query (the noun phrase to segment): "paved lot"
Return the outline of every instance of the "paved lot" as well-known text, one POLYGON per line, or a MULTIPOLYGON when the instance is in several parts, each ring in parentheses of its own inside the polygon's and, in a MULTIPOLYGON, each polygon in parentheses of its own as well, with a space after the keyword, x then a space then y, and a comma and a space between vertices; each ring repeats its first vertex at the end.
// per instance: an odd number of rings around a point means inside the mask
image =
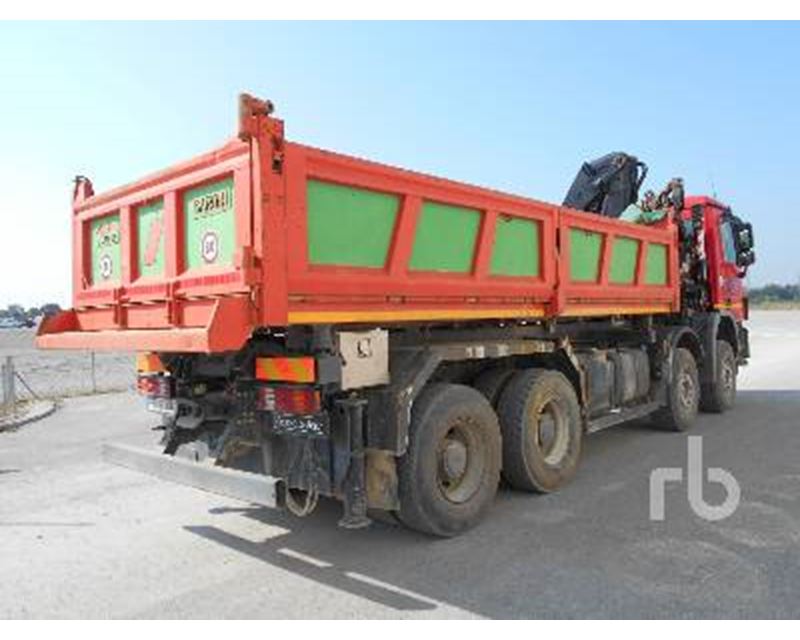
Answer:
MULTIPOLYGON (((726 468, 741 484, 742 502, 732 517, 713 523, 699 519, 688 506, 685 487, 676 485, 667 490, 665 522, 651 522, 648 517, 648 481, 654 467, 685 466, 687 436, 657 432, 643 425, 620 427, 588 437, 581 472, 574 483, 558 495, 538 496, 503 490, 489 519, 475 530, 455 540, 435 540, 382 523, 358 532, 337 530, 338 506, 325 502, 312 517, 302 520, 159 481, 100 462, 99 447, 105 441, 148 443, 150 419, 135 396, 124 394, 70 400, 56 415, 16 432, 0 435, 0 617, 496 617, 799 617, 800 609, 800 312, 757 313, 752 323, 754 362, 744 374, 736 412, 722 416, 702 416, 693 433, 704 436, 704 464, 726 468)), ((705 490, 708 502, 723 498, 714 484, 705 490)))

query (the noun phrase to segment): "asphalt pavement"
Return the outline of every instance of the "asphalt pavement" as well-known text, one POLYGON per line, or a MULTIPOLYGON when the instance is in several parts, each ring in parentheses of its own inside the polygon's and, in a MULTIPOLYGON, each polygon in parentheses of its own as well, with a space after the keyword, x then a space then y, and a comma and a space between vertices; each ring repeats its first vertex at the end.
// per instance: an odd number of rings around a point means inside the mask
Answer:
MULTIPOLYGON (((741 374, 737 408, 724 416, 703 414, 690 434, 664 433, 640 423, 612 428, 586 438, 582 467, 574 483, 555 495, 540 496, 503 489, 486 522, 461 537, 440 541, 382 522, 360 531, 338 530, 339 506, 324 500, 313 515, 304 519, 174 485, 100 461, 103 442, 152 443, 152 419, 134 394, 121 393, 70 399, 51 417, 0 436, 0 617, 228 618, 701 617, 799 617, 800 603, 800 312, 756 312, 751 323, 753 361, 741 374), (731 517, 710 523, 692 511, 684 484, 667 485, 664 521, 649 518, 649 479, 658 467, 686 467, 688 435, 702 435, 705 468, 721 467, 733 475, 741 489, 741 501, 731 517)), ((725 497, 719 485, 706 483, 704 498, 711 504, 725 497)))

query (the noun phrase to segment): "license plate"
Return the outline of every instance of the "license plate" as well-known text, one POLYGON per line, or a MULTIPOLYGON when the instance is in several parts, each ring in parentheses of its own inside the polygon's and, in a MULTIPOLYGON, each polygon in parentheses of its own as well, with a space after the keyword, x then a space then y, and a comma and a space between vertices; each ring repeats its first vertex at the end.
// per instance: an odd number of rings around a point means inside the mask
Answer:
POLYGON ((323 437, 328 435, 328 424, 326 416, 322 415, 296 415, 273 413, 272 428, 273 432, 278 435, 297 436, 323 437))
POLYGON ((174 415, 176 411, 176 404, 173 399, 163 398, 155 398, 148 400, 146 407, 148 411, 165 415, 174 415))

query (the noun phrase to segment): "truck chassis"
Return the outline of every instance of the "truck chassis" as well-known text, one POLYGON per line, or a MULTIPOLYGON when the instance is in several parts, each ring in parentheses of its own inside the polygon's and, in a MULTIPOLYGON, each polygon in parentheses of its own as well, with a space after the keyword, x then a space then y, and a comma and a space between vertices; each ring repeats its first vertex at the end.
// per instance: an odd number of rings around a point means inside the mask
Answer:
POLYGON ((164 412, 162 463, 152 454, 109 449, 108 459, 164 477, 267 506, 284 506, 297 515, 310 514, 320 496, 335 497, 343 502, 342 527, 365 527, 374 511, 388 512, 412 528, 436 535, 453 536, 478 523, 491 504, 501 473, 512 487, 533 492, 553 492, 569 482, 577 471, 583 436, 621 423, 647 417, 663 428, 682 431, 690 426, 700 408, 721 412, 733 406, 736 371, 748 356, 747 334, 729 313, 713 312, 675 318, 658 316, 508 325, 408 326, 388 330, 322 325, 259 332, 239 353, 222 355, 162 354, 164 370, 141 376, 169 380, 168 399, 154 399, 154 409, 164 412), (310 357, 318 364, 314 385, 258 380, 256 361, 310 357), (363 357, 349 362, 341 352, 355 342, 363 357), (348 376, 364 386, 351 390, 341 388, 348 376), (163 460, 176 459, 178 472, 163 460), (386 364, 385 370, 375 366, 375 358, 386 364))

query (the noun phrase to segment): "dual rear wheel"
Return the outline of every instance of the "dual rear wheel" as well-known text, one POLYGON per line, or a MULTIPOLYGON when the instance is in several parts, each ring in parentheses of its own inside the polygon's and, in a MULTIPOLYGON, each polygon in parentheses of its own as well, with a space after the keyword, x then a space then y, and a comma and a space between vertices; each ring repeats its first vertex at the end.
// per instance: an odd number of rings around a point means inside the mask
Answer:
POLYGON ((571 384, 561 373, 539 369, 529 369, 495 376, 506 380, 491 394, 464 385, 437 383, 424 389, 413 405, 408 450, 398 464, 400 520, 409 527, 439 536, 454 536, 475 525, 492 505, 499 484, 501 466, 508 481, 516 488, 542 492, 554 491, 574 476, 580 455, 582 434, 578 402, 571 384), (487 395, 497 400, 496 412, 487 395))
POLYGON ((570 480, 576 472, 581 449, 582 432, 579 403, 572 385, 561 372, 538 368, 519 370, 504 368, 492 368, 479 375, 473 384, 490 402, 498 413, 503 445, 503 476, 510 485, 518 489, 545 493, 555 490, 570 480))
POLYGON ((499 481, 501 464, 501 436, 496 414, 484 396, 473 388, 456 384, 436 383, 425 388, 413 404, 408 449, 398 463, 398 474, 400 506, 399 519, 410 528, 440 536, 454 536, 474 526, 485 514, 493 502, 499 481))
POLYGON ((580 457, 583 431, 578 400, 572 385, 561 372, 542 369, 529 369, 516 373, 501 394, 497 408, 503 436, 503 474, 512 486, 518 489, 545 493, 554 491, 569 482, 575 475, 580 457))

